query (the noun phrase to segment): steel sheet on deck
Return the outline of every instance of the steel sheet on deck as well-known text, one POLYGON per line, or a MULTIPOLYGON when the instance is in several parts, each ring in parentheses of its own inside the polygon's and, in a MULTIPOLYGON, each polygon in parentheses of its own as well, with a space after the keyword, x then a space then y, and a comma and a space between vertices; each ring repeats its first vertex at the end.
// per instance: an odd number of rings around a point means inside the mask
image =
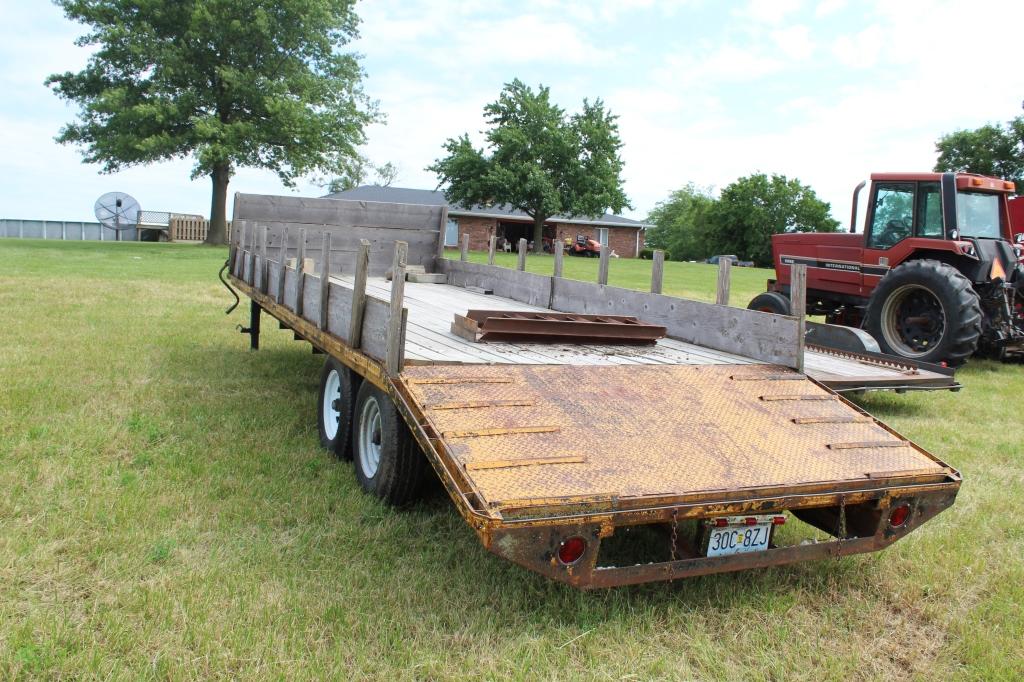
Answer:
POLYGON ((401 376, 422 414, 486 506, 498 512, 504 507, 524 508, 568 497, 579 501, 685 495, 713 491, 877 479, 886 476, 941 474, 948 470, 924 452, 806 378, 770 365, 722 366, 517 366, 406 367, 401 376))

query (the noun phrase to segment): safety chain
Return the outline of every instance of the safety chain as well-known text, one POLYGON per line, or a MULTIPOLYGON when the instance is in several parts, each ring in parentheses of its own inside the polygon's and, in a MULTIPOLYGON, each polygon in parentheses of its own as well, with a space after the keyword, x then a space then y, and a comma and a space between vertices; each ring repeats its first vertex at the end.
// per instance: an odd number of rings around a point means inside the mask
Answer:
POLYGON ((840 506, 838 534, 838 539, 841 541, 847 539, 846 505, 846 500, 844 496, 840 501, 840 506))
POLYGON ((673 510, 672 515, 672 520, 670 540, 670 551, 671 561, 676 561, 677 557, 678 522, 677 517, 678 510, 673 510))

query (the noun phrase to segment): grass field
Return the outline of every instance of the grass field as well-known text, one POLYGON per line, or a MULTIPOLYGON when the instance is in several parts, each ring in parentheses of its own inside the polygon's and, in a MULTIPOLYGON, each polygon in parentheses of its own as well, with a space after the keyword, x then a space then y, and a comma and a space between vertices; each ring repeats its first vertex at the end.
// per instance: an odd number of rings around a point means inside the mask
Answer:
MULTIPOLYGON (((962 470, 966 479, 956 506, 888 551, 872 555, 593 593, 577 592, 490 556, 440 492, 404 513, 390 510, 359 492, 350 468, 318 449, 314 392, 322 358, 266 323, 262 351, 252 353, 234 325, 248 321, 244 308, 225 318, 229 297, 215 278, 224 251, 189 245, 64 243, 0 240, 0 673, 0 679, 588 679, 858 680, 1021 679, 1024 675, 1024 457, 1019 419, 1024 367, 973 361, 961 374, 964 392, 868 396, 859 400, 868 410, 962 470)), ((709 300, 714 289, 715 267, 672 263, 666 269, 665 291, 709 300)), ((647 286, 649 262, 615 260, 611 283, 647 286)), ((733 301, 741 305, 762 288, 768 271, 735 270, 733 301)), ((566 275, 593 278, 597 261, 566 259, 566 275)), ((550 260, 536 257, 529 267, 549 272, 550 260)))

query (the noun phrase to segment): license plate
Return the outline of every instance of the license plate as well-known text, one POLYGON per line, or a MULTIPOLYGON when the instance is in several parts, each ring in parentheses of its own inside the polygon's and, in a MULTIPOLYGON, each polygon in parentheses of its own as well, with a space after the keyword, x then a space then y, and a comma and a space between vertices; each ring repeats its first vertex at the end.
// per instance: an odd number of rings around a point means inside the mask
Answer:
POLYGON ((710 527, 709 532, 709 539, 707 549, 707 556, 712 557, 762 551, 768 549, 773 525, 770 517, 758 517, 758 522, 754 525, 734 524, 730 518, 730 525, 722 527, 710 527))

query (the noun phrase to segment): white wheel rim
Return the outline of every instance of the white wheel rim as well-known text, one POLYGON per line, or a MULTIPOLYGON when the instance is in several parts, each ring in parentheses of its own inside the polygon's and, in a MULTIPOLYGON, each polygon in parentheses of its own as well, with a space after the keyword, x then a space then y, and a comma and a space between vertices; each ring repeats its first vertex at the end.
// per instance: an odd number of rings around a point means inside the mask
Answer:
POLYGON ((376 475, 379 466, 382 446, 381 419, 380 409, 376 398, 369 398, 364 404, 360 415, 359 434, 359 458, 360 466, 366 478, 371 479, 376 475))
POLYGON ((333 441, 337 437, 341 415, 340 410, 335 408, 341 404, 341 383, 339 373, 335 370, 331 370, 326 380, 322 400, 322 411, 324 432, 328 439, 333 441))

